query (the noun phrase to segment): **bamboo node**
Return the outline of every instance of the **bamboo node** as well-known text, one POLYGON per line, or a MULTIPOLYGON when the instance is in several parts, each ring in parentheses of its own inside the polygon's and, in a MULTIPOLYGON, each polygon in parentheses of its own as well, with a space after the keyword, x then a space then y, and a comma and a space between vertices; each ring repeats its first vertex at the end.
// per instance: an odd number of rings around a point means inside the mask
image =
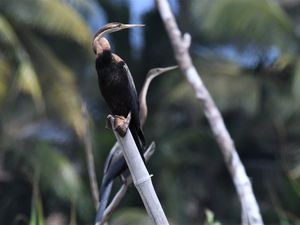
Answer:
POLYGON ((134 182, 135 186, 139 185, 147 181, 151 180, 151 177, 154 175, 150 175, 145 177, 144 177, 138 180, 137 180, 134 182))

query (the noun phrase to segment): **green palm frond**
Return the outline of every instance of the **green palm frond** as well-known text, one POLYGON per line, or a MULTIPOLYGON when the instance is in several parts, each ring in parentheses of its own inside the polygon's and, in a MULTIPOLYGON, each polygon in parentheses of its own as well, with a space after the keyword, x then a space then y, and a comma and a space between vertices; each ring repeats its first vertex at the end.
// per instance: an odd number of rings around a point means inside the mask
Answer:
POLYGON ((0 11, 15 25, 19 27, 28 28, 35 28, 48 34, 53 35, 63 36, 69 38, 86 47, 90 47, 90 43, 91 35, 82 17, 74 10, 71 7, 59 0, 21 0, 23 1, 15 0, 2 0, 0 3, 0 11))
POLYGON ((31 170, 36 173, 38 173, 41 185, 42 188, 48 189, 55 192, 58 197, 65 200, 72 201, 76 200, 78 196, 82 195, 82 182, 78 173, 73 166, 68 158, 65 157, 62 153, 46 144, 37 144, 35 148, 28 152, 24 153, 24 157, 25 165, 31 170))
POLYGON ((37 108, 40 112, 44 110, 44 104, 42 96, 42 92, 38 79, 38 77, 32 64, 29 58, 25 60, 22 60, 18 68, 17 73, 17 85, 18 89, 22 91, 31 95, 35 103, 37 108))
POLYGON ((24 36, 33 60, 35 61, 35 67, 39 75, 41 86, 46 100, 47 108, 54 111, 60 118, 68 124, 73 127, 79 136, 82 137, 85 131, 85 119, 81 111, 82 100, 79 94, 79 91, 75 81, 76 77, 70 69, 62 63, 44 43, 33 35, 28 34, 24 36))
POLYGON ((1 106, 3 102, 7 95, 8 89, 9 74, 11 67, 10 69, 10 64, 5 60, 0 60, 0 106, 1 106))
POLYGON ((34 181, 33 190, 32 200, 31 209, 31 216, 30 220, 29 225, 43 225, 45 224, 44 220, 42 203, 41 198, 39 193, 37 181, 34 181))
POLYGON ((15 46, 18 44, 18 40, 12 27, 6 19, 0 13, 0 46, 6 47, 7 46, 15 46))
MULTIPOLYGON (((42 92, 38 80, 37 75, 32 64, 27 52, 22 45, 12 27, 9 23, 4 17, 0 15, 0 45, 2 48, 7 50, 6 55, 10 54, 13 59, 18 63, 18 67, 16 71, 17 79, 17 87, 22 91, 31 95, 35 103, 38 110, 41 111, 43 110, 43 103, 42 92)), ((3 82, 0 88, 0 97, 6 95, 7 87, 7 82, 3 82)), ((0 69, 0 73, 3 72, 7 74, 9 73, 8 68, 11 68, 3 63, 0 69)), ((1 80, 5 79, 8 80, 6 76, 1 76, 1 80)))
MULTIPOLYGON (((200 17, 204 20, 203 24, 204 28, 210 36, 222 40, 236 41, 242 43, 251 43, 272 45, 275 44, 281 47, 287 47, 290 43, 287 41, 294 41, 298 39, 295 34, 294 27, 290 19, 280 7, 276 1, 270 0, 205 0, 205 5, 209 6, 207 11, 202 10, 200 17)), ((194 17, 196 20, 200 12, 194 12, 194 17)), ((193 4, 197 4, 201 7, 203 1, 193 4)))
POLYGON ((300 61, 299 58, 296 64, 293 80, 292 84, 292 88, 293 94, 297 101, 298 102, 299 102, 300 96, 300 61))

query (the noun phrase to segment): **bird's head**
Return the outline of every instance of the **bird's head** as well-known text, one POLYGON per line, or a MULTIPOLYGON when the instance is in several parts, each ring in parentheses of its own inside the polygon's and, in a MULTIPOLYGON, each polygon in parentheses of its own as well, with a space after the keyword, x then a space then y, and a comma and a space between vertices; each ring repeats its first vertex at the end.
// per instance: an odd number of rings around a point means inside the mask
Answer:
POLYGON ((93 49, 96 55, 104 51, 102 50, 110 49, 110 46, 108 41, 104 37, 105 34, 108 34, 122 30, 130 28, 138 27, 142 27, 146 25, 140 24, 124 24, 116 22, 112 22, 107 24, 98 30, 94 36, 93 45, 93 49))
POLYGON ((168 71, 173 70, 179 67, 177 66, 169 66, 171 67, 158 68, 154 68, 148 71, 150 72, 147 73, 147 77, 153 76, 154 77, 168 71))

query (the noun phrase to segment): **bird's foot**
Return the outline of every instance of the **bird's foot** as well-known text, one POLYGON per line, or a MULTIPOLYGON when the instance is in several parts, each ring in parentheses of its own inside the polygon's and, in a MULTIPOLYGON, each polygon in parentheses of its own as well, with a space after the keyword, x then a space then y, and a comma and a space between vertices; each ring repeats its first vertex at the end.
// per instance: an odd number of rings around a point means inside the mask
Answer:
POLYGON ((131 118, 131 114, 130 112, 126 118, 122 116, 115 115, 114 126, 115 129, 121 137, 124 137, 128 129, 131 118))

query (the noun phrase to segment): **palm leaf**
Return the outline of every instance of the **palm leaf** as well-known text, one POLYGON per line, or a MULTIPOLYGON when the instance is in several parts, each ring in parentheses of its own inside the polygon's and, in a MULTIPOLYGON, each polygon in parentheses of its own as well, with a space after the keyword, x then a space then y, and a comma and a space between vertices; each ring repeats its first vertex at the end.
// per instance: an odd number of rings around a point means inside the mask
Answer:
POLYGON ((8 46, 8 45, 12 46, 16 46, 18 43, 17 36, 16 36, 14 31, 12 27, 6 19, 0 13, 0 46, 8 46))
POLYGON ((298 100, 295 102, 299 102, 300 96, 300 61, 299 59, 296 63, 295 70, 293 78, 292 87, 293 94, 296 100, 298 100))
MULTIPOLYGON (((206 0, 204 5, 207 10, 202 9, 200 17, 205 21, 203 22, 204 30, 214 39, 229 41, 234 41, 240 43, 253 43, 271 46, 275 44, 281 47, 289 47, 292 41, 298 40, 298 38, 295 34, 293 25, 290 19, 280 7, 276 1, 270 0, 206 0)), ((200 13, 194 11, 195 22, 200 13)), ((197 3, 193 3, 199 5, 198 8, 202 6, 202 1, 197 3)))
POLYGON ((7 95, 8 90, 9 72, 11 68, 10 69, 10 64, 5 60, 0 60, 0 106, 3 103, 7 95))
POLYGON ((31 219, 30 217, 29 225, 43 225, 45 224, 43 214, 42 203, 41 198, 39 193, 37 181, 34 181, 33 190, 32 202, 31 209, 31 219))
POLYGON ((47 34, 62 36, 69 38, 84 46, 88 48, 90 47, 90 43, 91 37, 90 32, 81 16, 73 9, 71 7, 59 0, 21 0, 23 1, 15 0, 2 0, 0 3, 0 11, 7 17, 10 22, 19 27, 28 28, 35 28, 47 34))
POLYGON ((60 61, 44 43, 33 35, 27 34, 29 35, 24 35, 30 54, 35 62, 35 67, 39 75, 42 88, 46 101, 46 106, 48 110, 52 111, 68 124, 73 127, 78 135, 82 137, 85 131, 85 119, 81 111, 82 100, 79 93, 75 80, 76 77, 74 73, 60 61))
MULTIPOLYGON (((12 27, 9 23, 4 17, 0 15, 0 47, 2 43, 3 49, 7 49, 6 54, 11 54, 10 58, 11 57, 18 62, 18 67, 16 72, 17 78, 17 87, 22 91, 31 95, 35 103, 38 110, 41 111, 43 110, 43 102, 41 89, 39 83, 37 76, 27 52, 22 45, 12 27)), ((0 95, 5 97, 7 89, 8 82, 3 82, 2 85, 0 88, 0 95)), ((9 67, 2 63, 3 68, 0 68, 0 73, 3 72, 7 74, 9 73, 8 69, 9 67)), ((5 77, 1 77, 0 80, 4 81, 5 77)))
POLYGON ((82 182, 75 169, 71 163, 62 153, 46 144, 37 144, 34 148, 29 151, 19 151, 19 157, 21 157, 23 163, 23 167, 28 171, 32 171, 32 176, 38 174, 40 179, 41 187, 55 192, 58 197, 64 200, 75 201, 82 193, 82 182))
POLYGON ((17 86, 20 90, 29 94, 32 96, 37 108, 40 112, 44 110, 44 103, 43 101, 41 88, 38 79, 38 77, 32 64, 30 60, 31 59, 26 58, 28 59, 21 61, 17 71, 17 86))
MULTIPOLYGON (((93 206, 87 191, 79 174, 72 162, 62 153, 61 149, 55 148, 43 142, 35 141, 34 147, 28 148, 22 148, 18 142, 10 144, 11 149, 9 150, 12 164, 10 164, 10 169, 15 170, 13 169, 21 170, 21 174, 25 174, 30 180, 34 181, 38 175, 41 190, 50 192, 54 194, 58 200, 69 203, 71 202, 77 209, 81 208, 78 212, 82 218, 88 218, 92 211, 92 206, 93 206)), ((26 147, 26 142, 22 142, 26 147)), ((37 211, 35 209, 35 215, 37 215, 37 211)))

